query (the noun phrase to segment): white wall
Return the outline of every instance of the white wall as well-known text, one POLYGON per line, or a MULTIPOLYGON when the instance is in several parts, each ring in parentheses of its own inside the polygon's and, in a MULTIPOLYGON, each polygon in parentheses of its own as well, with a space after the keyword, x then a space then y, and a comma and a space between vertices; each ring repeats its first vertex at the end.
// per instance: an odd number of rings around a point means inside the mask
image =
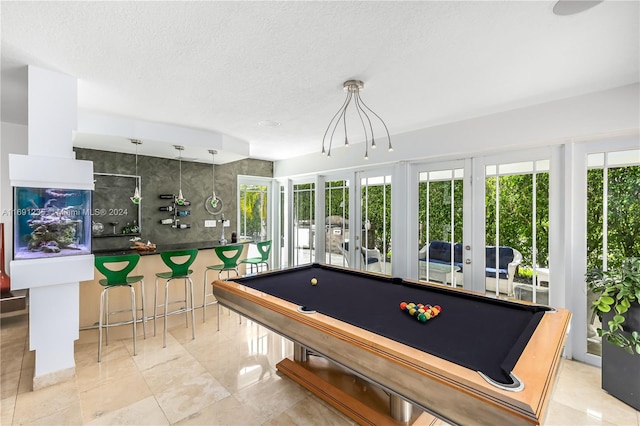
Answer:
POLYGON ((274 177, 278 178, 375 165, 401 161, 442 157, 447 158, 464 158, 486 152, 496 152, 508 148, 557 145, 572 139, 593 138, 640 127, 640 83, 600 92, 481 117, 432 127, 392 136, 394 151, 389 153, 385 148, 386 140, 379 138, 377 150, 369 150, 369 160, 364 160, 364 145, 354 143, 348 148, 333 148, 331 159, 320 155, 322 135, 318 135, 318 152, 295 158, 274 162, 274 177))
POLYGON ((4 122, 0 123, 0 200, 0 221, 5 224, 5 264, 3 270, 8 271, 9 263, 12 258, 13 246, 12 232, 13 226, 13 217, 10 210, 13 206, 13 192, 9 181, 8 154, 27 154, 27 145, 28 131, 27 126, 4 122))

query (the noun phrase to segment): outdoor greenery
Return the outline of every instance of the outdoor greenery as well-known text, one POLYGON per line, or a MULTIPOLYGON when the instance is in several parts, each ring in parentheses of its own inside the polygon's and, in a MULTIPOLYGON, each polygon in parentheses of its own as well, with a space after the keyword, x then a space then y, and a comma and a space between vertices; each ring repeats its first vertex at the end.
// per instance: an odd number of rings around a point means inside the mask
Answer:
MULTIPOLYGON (((513 247, 523 255, 522 267, 533 267, 533 250, 534 226, 533 209, 534 174, 520 174, 516 175, 501 176, 497 179, 493 177, 486 178, 486 246, 496 245, 496 210, 498 214, 499 238, 499 245, 513 247), (496 208, 496 184, 499 188, 498 208, 496 208)), ((536 259, 537 267, 548 267, 549 249, 548 245, 549 225, 549 173, 535 173, 535 180, 536 195, 535 200, 535 217, 536 259)))
POLYGON ((391 226, 391 183, 383 185, 373 185, 362 187, 362 200, 367 200, 367 203, 362 205, 362 218, 368 220, 371 227, 368 232, 374 232, 374 238, 368 237, 370 242, 373 238, 374 247, 369 247, 369 243, 366 248, 378 248, 382 254, 386 254, 389 258, 392 245, 391 226))
MULTIPOLYGON (((452 187, 451 180, 444 181, 420 182, 419 187, 420 198, 418 207, 419 211, 419 247, 421 248, 430 241, 451 241, 451 197, 452 187)), ((463 226, 463 183, 462 179, 456 179, 453 184, 454 203, 453 204, 454 242, 462 242, 463 226)))
MULTIPOLYGON (((496 245, 496 191, 498 195, 499 245, 516 248, 523 256, 521 267, 525 276, 533 262, 533 201, 534 175, 530 173, 486 178, 486 245, 496 245)), ((640 257, 640 166, 608 168, 607 261, 610 268, 620 266, 626 257, 640 257)), ((452 180, 419 183, 419 247, 433 240, 451 241, 451 198, 452 180), (427 185, 429 203, 427 216, 427 185)), ((592 169, 588 171, 587 230, 587 255, 589 269, 602 268, 603 220, 603 169, 592 169)), ((375 244, 381 250, 386 247, 388 252, 392 245, 391 224, 391 184, 363 187, 361 197, 367 196, 368 203, 363 206, 363 217, 368 218, 375 233, 375 244)), ((549 173, 535 173, 535 214, 536 262, 538 267, 548 267, 549 253, 549 173)), ((326 216, 349 218, 348 198, 350 193, 345 181, 332 181, 325 184, 326 216)), ((453 238, 454 242, 462 242, 463 222, 463 181, 457 178, 453 184, 453 238)), ((294 197, 296 219, 313 219, 312 184, 295 185, 299 195, 294 197)), ((249 215, 247 219, 256 218, 256 212, 249 215)))
POLYGON ((349 216, 349 205, 348 201, 349 195, 349 187, 347 186, 345 181, 339 180, 341 181, 334 181, 326 182, 325 187, 325 207, 326 217, 342 217, 348 221, 349 216))
POLYGON ((293 190, 293 217, 294 223, 310 224, 313 223, 315 216, 315 183, 309 183, 307 184, 295 184, 293 190))
POLYGON ((267 204, 267 186, 245 185, 241 185, 240 190, 240 210, 241 214, 240 223, 240 231, 241 235, 250 236, 258 236, 262 237, 266 236, 266 232, 267 204))
MULTIPOLYGON (((626 257, 640 257, 640 166, 608 168, 607 191, 607 269, 620 267, 626 257)), ((587 175, 587 266, 589 270, 603 268, 603 238, 602 225, 604 221, 603 187, 604 183, 604 169, 590 169, 587 175)))

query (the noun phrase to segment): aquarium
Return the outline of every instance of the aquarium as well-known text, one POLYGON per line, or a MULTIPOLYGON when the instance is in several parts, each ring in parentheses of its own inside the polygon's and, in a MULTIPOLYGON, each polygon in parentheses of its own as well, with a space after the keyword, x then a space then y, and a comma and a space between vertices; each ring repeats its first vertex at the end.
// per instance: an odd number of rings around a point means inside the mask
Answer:
POLYGON ((48 188, 34 188, 16 187, 14 191, 14 260, 68 256, 91 254, 91 191, 48 188))

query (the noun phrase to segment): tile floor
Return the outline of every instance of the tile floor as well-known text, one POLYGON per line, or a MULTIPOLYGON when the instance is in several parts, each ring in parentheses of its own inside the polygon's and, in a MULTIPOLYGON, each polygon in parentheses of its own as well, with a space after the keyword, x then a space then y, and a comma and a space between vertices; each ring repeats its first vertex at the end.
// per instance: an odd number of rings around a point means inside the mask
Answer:
MULTIPOLYGON (((293 352, 290 342, 246 319, 240 325, 236 314, 223 313, 220 332, 216 331, 215 306, 209 306, 207 314, 207 323, 203 323, 200 315, 196 315, 196 340, 191 340, 191 331, 178 322, 171 328, 167 338, 167 347, 163 350, 161 332, 154 338, 150 326, 146 340, 138 338, 138 354, 134 357, 131 338, 116 339, 112 330, 110 345, 103 347, 103 362, 97 364, 97 330, 82 331, 75 347, 76 378, 36 391, 32 391, 34 355, 28 348, 28 321, 26 316, 1 319, 1 338, 0 425, 111 425, 118 424, 143 425, 351 425, 351 421, 288 379, 275 372, 275 363, 293 352)), ((600 369, 570 360, 563 360, 545 425, 603 425, 640 426, 640 413, 600 390, 600 369)))

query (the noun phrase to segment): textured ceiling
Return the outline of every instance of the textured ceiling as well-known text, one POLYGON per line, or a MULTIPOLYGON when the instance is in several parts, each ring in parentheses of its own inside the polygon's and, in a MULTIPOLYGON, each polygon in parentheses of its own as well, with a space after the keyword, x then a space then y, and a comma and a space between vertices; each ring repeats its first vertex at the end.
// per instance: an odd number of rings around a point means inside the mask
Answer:
POLYGON ((319 150, 325 128, 343 101, 342 82, 355 77, 366 82, 362 98, 385 120, 392 135, 433 125, 639 82, 639 2, 608 0, 585 12, 570 16, 555 16, 552 11, 555 1, 408 2, 1 2, 2 36, 2 121, 25 122, 26 109, 21 108, 16 82, 24 83, 24 74, 17 71, 27 63, 78 77, 79 110, 219 132, 250 143, 251 157, 278 160, 319 150), (275 120, 283 124, 274 128, 258 126, 260 120, 275 120))

